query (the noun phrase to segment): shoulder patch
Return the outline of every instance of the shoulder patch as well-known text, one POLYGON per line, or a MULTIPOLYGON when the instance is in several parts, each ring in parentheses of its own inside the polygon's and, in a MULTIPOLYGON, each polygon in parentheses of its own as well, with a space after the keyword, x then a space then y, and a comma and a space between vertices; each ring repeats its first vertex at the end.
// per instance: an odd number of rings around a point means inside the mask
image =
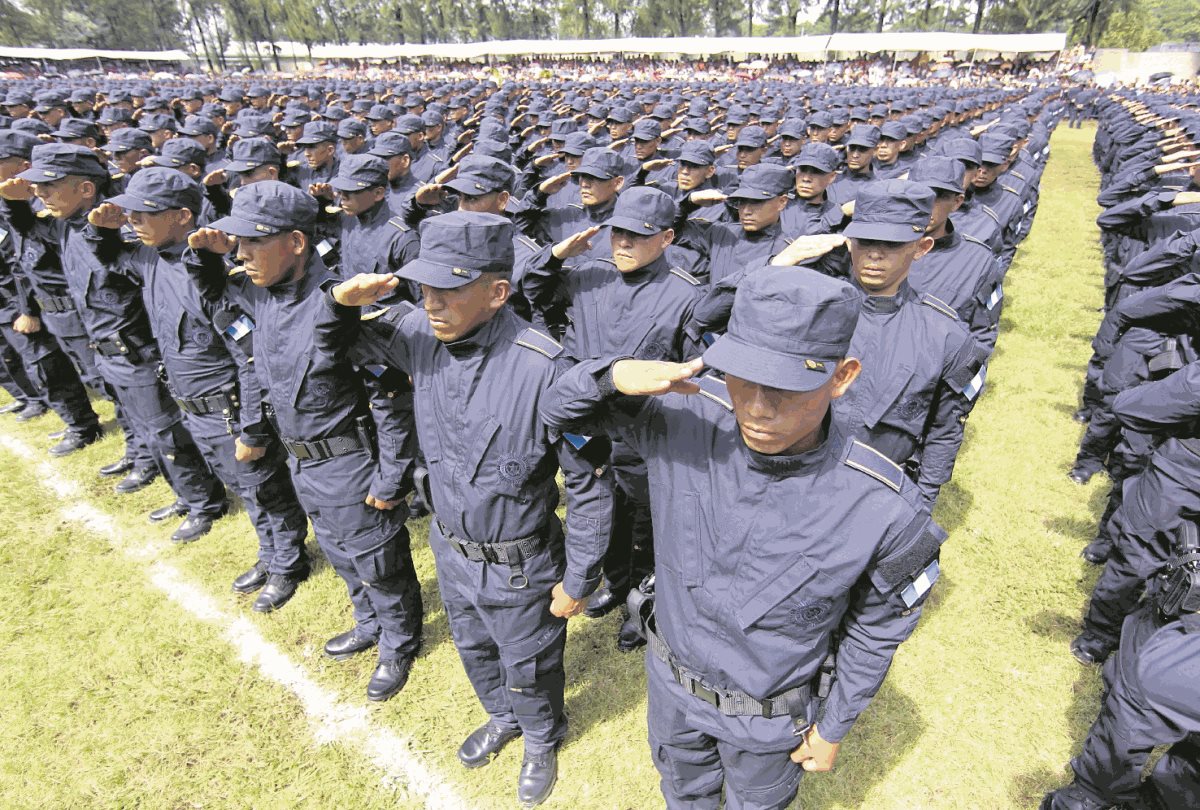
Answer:
POLYGON ((402 232, 407 232, 412 229, 403 221, 402 217, 398 216, 389 217, 388 224, 402 232))
POLYGON ((725 381, 710 374, 700 378, 698 382, 701 395, 717 403, 729 411, 733 412, 733 405, 725 381))
POLYGON ((551 359, 557 358, 564 350, 562 346, 552 338, 533 328, 526 328, 517 336, 516 344, 537 352, 551 359))
POLYGON ((933 308, 954 320, 959 320, 958 314, 950 305, 938 298, 928 293, 922 293, 922 303, 933 308))
POLYGON ((678 267, 672 267, 669 272, 694 286, 702 286, 702 283, 697 278, 678 267))
POLYGON ((851 439, 843 456, 843 463, 872 477, 888 486, 896 492, 900 492, 905 476, 902 468, 877 450, 855 439, 851 439))

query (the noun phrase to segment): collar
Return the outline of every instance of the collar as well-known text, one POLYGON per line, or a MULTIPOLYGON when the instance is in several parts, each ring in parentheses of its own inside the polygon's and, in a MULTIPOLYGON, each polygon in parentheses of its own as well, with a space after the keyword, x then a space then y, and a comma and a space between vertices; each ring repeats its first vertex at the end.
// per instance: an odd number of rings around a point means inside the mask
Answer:
POLYGON ((390 209, 387 205, 387 197, 385 193, 385 197, 366 211, 356 216, 356 218, 361 225, 368 225, 391 213, 390 209))
POLYGON ((305 298, 328 274, 326 267, 314 249, 310 253, 309 261, 299 279, 281 282, 267 288, 271 296, 285 301, 296 302, 305 298))
POLYGON ((668 271, 666 255, 665 253, 649 264, 635 270, 625 273, 616 270, 623 283, 631 285, 639 284, 656 277, 668 271))
POLYGON ((748 466, 758 472, 777 477, 787 477, 801 475, 819 468, 836 442, 832 440, 832 407, 827 412, 819 429, 821 438, 818 444, 810 450, 797 454, 785 454, 767 455, 759 453, 747 447, 738 428, 738 440, 745 454, 748 466))
POLYGON ((515 316, 508 307, 503 307, 489 320, 483 324, 470 334, 456 341, 444 344, 448 352, 457 359, 462 359, 483 353, 488 349, 510 335, 512 328, 511 323, 515 316))
POLYGON ((916 294, 906 278, 901 284, 895 295, 887 296, 865 295, 863 301, 863 312, 892 313, 899 311, 903 305, 915 299, 916 294))
POLYGON ((781 224, 778 220, 769 226, 754 232, 749 232, 742 228, 742 234, 743 238, 750 242, 768 241, 773 241, 779 234, 781 230, 781 224))
POLYGON ((962 238, 960 234, 955 230, 952 220, 948 218, 946 222, 946 234, 942 237, 935 240, 934 244, 933 251, 938 251, 950 249, 956 247, 961 242, 962 238))
POLYGON ((172 245, 157 249, 157 254, 166 261, 176 262, 180 260, 183 253, 188 247, 186 240, 172 245))
POLYGON ((605 203, 595 206, 583 206, 583 209, 590 220, 595 223, 606 221, 610 216, 615 207, 616 195, 605 203))

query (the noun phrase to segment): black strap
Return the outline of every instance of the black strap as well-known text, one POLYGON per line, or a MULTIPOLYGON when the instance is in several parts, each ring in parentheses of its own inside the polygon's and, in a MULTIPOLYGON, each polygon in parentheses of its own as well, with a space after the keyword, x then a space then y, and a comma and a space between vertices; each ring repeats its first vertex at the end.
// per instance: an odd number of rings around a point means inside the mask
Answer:
POLYGON ((210 396, 187 398, 175 397, 175 401, 182 411, 195 415, 206 415, 215 413, 229 416, 237 407, 237 403, 223 393, 210 396))
POLYGON ((537 553, 546 541, 546 532, 540 532, 513 540, 494 543, 483 544, 461 539, 452 533, 440 519, 436 519, 439 528, 448 545, 469 560, 479 562, 510 565, 517 565, 537 553))
POLYGON ((309 442, 286 440, 281 441, 283 445, 291 455, 300 460, 321 460, 349 454, 364 449, 369 449, 363 442, 357 430, 330 438, 309 442))
POLYGON ((760 701, 739 690, 721 688, 710 685, 697 673, 691 671, 680 663, 662 637, 657 632, 652 608, 643 618, 642 629, 651 651, 670 668, 673 677, 688 693, 712 705, 725 716, 749 716, 806 718, 813 691, 807 685, 791 689, 760 701))
POLYGON ((47 313, 54 314, 72 312, 74 309, 74 303, 72 298, 68 296, 53 296, 45 298, 38 297, 36 300, 43 313, 47 313))

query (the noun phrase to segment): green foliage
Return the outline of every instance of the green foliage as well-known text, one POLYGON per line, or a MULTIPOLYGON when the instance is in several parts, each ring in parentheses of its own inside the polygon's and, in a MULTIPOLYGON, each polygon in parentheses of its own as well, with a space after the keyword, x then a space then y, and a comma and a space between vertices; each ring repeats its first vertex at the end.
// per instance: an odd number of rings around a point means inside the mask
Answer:
POLYGON ((1124 11, 1118 11, 1109 18, 1104 32, 1098 43, 1100 47, 1111 48, 1123 48, 1135 51, 1142 51, 1163 41, 1163 33, 1154 27, 1154 19, 1144 4, 1137 4, 1124 11))

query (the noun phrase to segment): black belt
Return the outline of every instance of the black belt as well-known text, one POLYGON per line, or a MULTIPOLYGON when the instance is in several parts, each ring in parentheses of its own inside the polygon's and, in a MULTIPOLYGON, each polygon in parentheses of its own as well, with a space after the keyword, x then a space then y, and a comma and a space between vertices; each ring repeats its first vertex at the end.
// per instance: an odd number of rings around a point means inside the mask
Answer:
POLYGON ((188 398, 174 397, 175 401, 182 411, 195 415, 219 414, 230 417, 237 408, 239 404, 232 398, 223 394, 215 394, 217 395, 188 398))
POLYGON ((42 312, 52 314, 74 312, 74 300, 69 296, 54 296, 53 297, 41 298, 39 296, 36 300, 42 312))
POLYGON ((681 665, 662 637, 656 632, 652 607, 646 616, 640 618, 641 628, 651 651, 670 668, 673 677, 688 693, 710 704, 726 716, 792 717, 797 723, 797 734, 808 728, 809 708, 813 694, 811 687, 806 685, 791 689, 760 701, 741 691, 712 686, 703 680, 700 676, 681 665))
POLYGON ((321 460, 349 454, 364 449, 370 450, 369 446, 365 444, 358 431, 354 431, 326 439, 309 442, 283 440, 282 444, 291 455, 300 460, 321 460))
POLYGON ((546 543, 546 532, 541 532, 513 540, 484 544, 463 540, 455 536, 440 519, 436 519, 439 529, 449 545, 467 559, 472 561, 511 565, 517 565, 537 553, 546 543))

